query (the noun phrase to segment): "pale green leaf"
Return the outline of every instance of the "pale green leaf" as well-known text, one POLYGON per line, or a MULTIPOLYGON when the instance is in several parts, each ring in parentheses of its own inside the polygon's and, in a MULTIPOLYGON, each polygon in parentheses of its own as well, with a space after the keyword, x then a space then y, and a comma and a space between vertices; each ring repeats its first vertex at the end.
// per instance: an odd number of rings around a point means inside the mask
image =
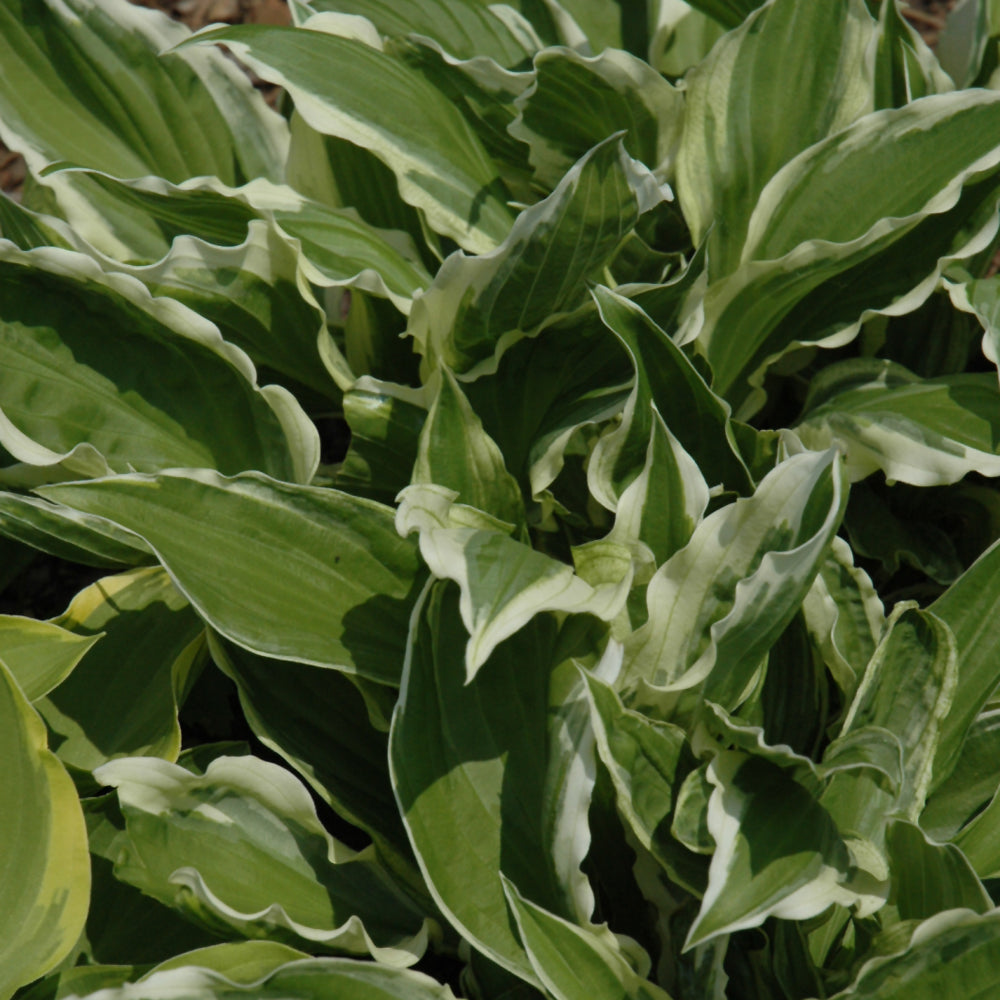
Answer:
POLYGON ((714 278, 732 272, 740 260, 752 213, 766 184, 782 166, 815 143, 835 133, 873 109, 873 91, 867 51, 873 39, 875 25, 862 0, 831 3, 802 3, 797 0, 776 0, 760 8, 735 31, 728 33, 685 79, 685 115, 677 166, 678 196, 696 245, 709 234, 709 269, 714 278), (809 38, 809 44, 790 44, 791 39, 809 38))
POLYGON ((199 175, 215 176, 230 184, 260 176, 280 179, 288 140, 284 120, 268 108, 243 75, 220 52, 190 52, 160 56, 162 51, 185 40, 191 34, 183 25, 160 14, 115 0, 11 0, 0 13, 0 63, 5 67, 0 90, 0 129, 8 145, 24 153, 33 172, 61 159, 123 177, 153 174, 178 182, 199 175))
POLYGON ((894 907, 902 920, 925 919, 943 911, 964 908, 981 914, 993 909, 994 904, 977 876, 970 859, 956 845, 934 843, 916 824, 900 819, 889 822, 886 841, 892 875, 892 885, 888 902, 894 907))
POLYGON ((885 816, 890 810, 914 822, 921 813, 929 791, 942 734, 942 719, 947 718, 956 689, 956 643, 947 625, 937 616, 901 602, 894 611, 843 719, 841 739, 862 729, 887 730, 902 749, 902 787, 896 792, 873 770, 850 771, 832 775, 821 800, 841 828, 881 846, 885 836, 885 816))
POLYGON ((619 49, 610 49, 590 58, 568 49, 548 48, 534 57, 534 85, 515 101, 520 116, 509 126, 509 133, 528 144, 536 181, 551 190, 571 166, 592 147, 624 129, 623 143, 629 154, 652 169, 658 178, 666 178, 679 138, 684 101, 680 92, 642 60, 619 49))
POLYGON ((1000 122, 1000 95, 980 90, 922 98, 903 108, 872 113, 799 154, 769 180, 752 215, 740 267, 708 288, 703 300, 691 305, 679 339, 684 343, 697 339, 714 373, 713 388, 737 406, 741 420, 761 407, 763 371, 783 354, 805 343, 834 348, 854 339, 864 319, 879 312, 896 315, 914 310, 932 293, 946 264, 986 249, 994 233, 1000 154, 990 138, 1000 122), (925 169, 907 172, 906 165, 919 161, 925 169), (873 159, 879 160, 879 171, 870 170, 873 159))
POLYGON ((794 429, 807 448, 819 449, 835 442, 846 457, 846 472, 852 481, 862 479, 876 471, 882 471, 889 482, 900 481, 919 486, 950 485, 972 471, 989 476, 1000 476, 1000 390, 994 377, 984 374, 957 374, 928 379, 919 378, 900 365, 877 359, 859 359, 831 366, 823 371, 823 395, 794 429))
POLYGON ((87 483, 44 488, 45 496, 109 519, 144 538, 199 614, 222 634, 250 650, 275 657, 357 673, 387 684, 399 682, 408 618, 419 587, 417 545, 400 538, 394 530, 392 512, 381 505, 334 490, 281 483, 257 473, 229 479, 202 469, 152 476, 123 476, 87 483))
POLYGON ((684 948, 689 948, 722 934, 760 925, 769 916, 800 921, 818 915, 834 902, 849 906, 855 895, 845 886, 849 872, 849 853, 832 819, 814 796, 785 770, 765 760, 726 750, 715 757, 706 773, 714 788, 708 806, 707 825, 716 845, 710 866, 708 885, 697 917, 691 928, 684 948))
POLYGON ((361 692, 343 673, 286 661, 275 661, 213 638, 212 653, 219 667, 236 683, 246 720, 262 743, 282 756, 339 815, 364 830, 388 859, 405 858, 412 864, 411 850, 395 804, 388 766, 388 727, 374 725, 361 692), (275 668, 280 669, 280 683, 276 682, 275 668))
POLYGON ((835 537, 828 553, 803 601, 802 608, 808 630, 833 678, 845 694, 851 694, 872 655, 885 627, 884 608, 867 573, 855 564, 850 546, 841 537, 835 537))
POLYGON ((520 32, 510 30, 518 23, 509 21, 512 11, 489 5, 480 0, 370 0, 309 0, 309 7, 315 11, 329 10, 363 16, 373 23, 381 35, 391 37, 421 36, 432 39, 446 52, 457 59, 489 58, 506 67, 513 67, 530 56, 532 49, 525 47, 527 23, 519 24, 520 32))
POLYGON ((66 679, 84 656, 102 637, 100 633, 87 636, 75 635, 60 623, 42 622, 31 618, 0 614, 0 657, 29 703, 37 701, 66 679))
POLYGON ((778 465, 761 483, 754 495, 723 507, 700 522, 687 545, 662 565, 650 582, 646 599, 650 619, 627 639, 624 672, 619 684, 629 691, 640 690, 640 698, 672 698, 674 693, 704 685, 705 696, 730 710, 740 703, 762 657, 782 632, 803 599, 839 525, 846 499, 842 472, 835 452, 796 454, 778 465))
POLYGON ((892 955, 875 957, 866 962, 851 985, 830 1000, 939 1000, 943 997, 988 997, 1000 988, 1000 967, 996 959, 1000 943, 1000 909, 980 915, 967 910, 947 910, 920 923, 914 931, 908 945, 892 955))
POLYGON ((1000 672, 994 653, 998 641, 993 635, 1000 626, 1000 589, 1000 544, 993 544, 929 609, 948 626, 953 634, 957 653, 958 678, 951 709, 941 723, 940 742, 933 782, 934 789, 940 788, 953 769, 969 728, 1000 682, 1000 672))
POLYGON ((243 941, 215 945, 186 952, 159 964, 143 976, 140 981, 158 973, 176 968, 195 967, 221 973, 232 982, 248 985, 257 982, 283 965, 297 960, 310 958, 307 954, 283 944, 271 941, 243 941))
POLYGON ((684 775, 684 765, 689 767, 693 761, 686 759, 684 731, 668 723, 659 722, 624 708, 612 688, 593 676, 586 675, 596 741, 600 756, 613 781, 619 811, 639 841, 670 875, 672 880, 699 895, 706 888, 705 864, 673 835, 671 828, 684 775))
POLYGON ((0 774, 0 863, 0 997, 6 1000, 19 988, 53 969, 71 951, 84 927, 90 896, 90 870, 85 823, 73 783, 54 755, 47 749, 45 728, 6 667, 0 661, 0 759, 5 763, 0 774))
POLYGON ((1000 777, 997 773, 996 763, 1000 756, 1000 709, 981 712, 969 726, 953 769, 944 781, 939 780, 920 816, 920 826, 937 840, 950 840, 983 806, 987 805, 1000 787, 1000 777))
POLYGON ((635 303, 600 285, 592 291, 603 322, 623 344, 635 369, 635 385, 624 410, 621 426, 605 437, 599 444, 590 463, 588 482, 593 495, 613 511, 622 492, 642 469, 657 419, 649 404, 653 404, 666 427, 698 465, 710 486, 721 484, 740 493, 750 491, 750 477, 735 445, 728 405, 711 391, 690 361, 669 336, 635 303))
POLYGON ((524 519, 524 507, 519 486, 506 468, 503 456, 496 444, 484 430, 481 422, 450 371, 442 366, 439 370, 439 384, 422 429, 411 479, 412 483, 431 483, 455 491, 457 502, 479 509, 503 521, 519 525, 524 519))
POLYGON ((0 491, 0 533, 42 551, 71 562, 114 568, 148 562, 152 557, 146 545, 136 536, 100 518, 30 496, 0 491))
POLYGON ((150 755, 176 761, 182 743, 177 716, 179 704, 201 661, 204 625, 160 567, 149 567, 105 578, 79 592, 56 623, 85 641, 94 636, 103 636, 95 648, 87 654, 77 669, 36 706, 57 742, 57 754, 64 763, 87 772, 115 756, 150 755))
POLYGON ((344 417, 351 431, 351 440, 346 456, 335 476, 334 484, 350 493, 391 505, 401 490, 409 484, 418 449, 420 435, 427 413, 414 390, 362 376, 343 396, 344 417))
POLYGON ((474 369, 479 374, 495 371, 499 357, 509 346, 586 302, 586 284, 607 265, 640 216, 662 202, 665 194, 648 169, 630 158, 617 137, 612 137, 586 153, 567 173, 549 197, 521 212, 503 243, 495 251, 472 258, 458 251, 445 261, 428 290, 414 302, 409 328, 428 366, 440 360, 460 375, 474 369))
POLYGON ((610 573, 610 578, 586 580, 571 567, 496 529, 504 526, 502 521, 486 526, 452 526, 447 519, 454 510, 463 514, 462 505, 455 504, 454 490, 416 484, 403 491, 396 519, 397 528, 404 536, 418 531, 421 556, 435 577, 454 580, 461 587, 460 614, 469 634, 465 656, 467 676, 471 681, 500 642, 517 632, 534 616, 543 611, 563 611, 592 614, 611 621, 623 607, 633 575, 627 549, 613 545, 618 557, 602 564, 610 573))
MULTIPOLYGON (((318 456, 318 435, 296 401, 277 387, 257 388, 252 364, 243 352, 224 341, 215 326, 175 301, 154 297, 133 277, 103 273, 95 262, 81 254, 50 248, 24 253, 9 244, 0 248, 0 357, 0 443, 19 461, 57 478, 82 478, 117 471, 150 471, 169 466, 208 466, 231 472, 257 468, 283 478, 311 478, 318 456)), ((16 465, 3 470, 0 477, 14 482, 32 472, 16 465)))
MULTIPOLYGON (((550 685, 577 673, 570 663, 557 670, 557 631, 551 616, 538 616, 494 651, 484 669, 466 684, 463 658, 466 635, 458 609, 458 590, 448 582, 431 585, 415 612, 401 694, 390 737, 390 763, 398 804, 427 884, 443 913, 475 947, 506 969, 539 986, 507 908, 499 873, 528 888, 533 901, 564 917, 576 919, 576 887, 568 884, 562 866, 585 850, 589 837, 583 815, 577 815, 575 825, 564 825, 566 762, 579 752, 553 741, 563 729, 561 696, 554 697, 550 685)), ((572 766, 587 769, 583 758, 572 766)))
POLYGON ((311 25, 315 30, 249 25, 211 29, 195 36, 192 43, 221 42, 266 78, 285 87, 303 118, 317 131, 351 141, 373 152, 395 172, 403 200, 422 210, 430 226, 475 253, 490 250, 504 239, 513 220, 495 167, 460 112, 442 94, 402 62, 356 39, 336 37, 322 30, 321 13, 311 25), (330 64, 338 66, 338 73, 329 73, 330 64))
POLYGON ((526 899, 511 881, 501 875, 506 896, 514 916, 519 933, 535 972, 546 988, 558 1000, 575 1000, 584 995, 597 1000, 669 1000, 668 994, 653 983, 637 974, 613 936, 604 928, 583 927, 563 919, 526 899))
MULTIPOLYGON (((195 966, 185 966, 158 972, 137 983, 127 983, 116 989, 103 990, 89 995, 85 1000, 190 1000, 193 996, 201 1000, 455 1000, 452 991, 424 974, 371 962, 342 958, 309 958, 283 964, 266 976, 250 983, 236 982, 220 972, 195 966)), ((74 995, 66 1000, 84 1000, 74 995)))
POLYGON ((395 886, 370 851, 357 855, 331 837, 320 824, 306 788, 281 767, 248 756, 216 758, 202 776, 155 758, 121 758, 96 769, 98 781, 116 787, 127 830, 115 867, 116 876, 217 931, 253 938, 264 935, 312 950, 372 956, 389 965, 406 966, 418 960, 426 946, 428 929, 420 912, 395 886))

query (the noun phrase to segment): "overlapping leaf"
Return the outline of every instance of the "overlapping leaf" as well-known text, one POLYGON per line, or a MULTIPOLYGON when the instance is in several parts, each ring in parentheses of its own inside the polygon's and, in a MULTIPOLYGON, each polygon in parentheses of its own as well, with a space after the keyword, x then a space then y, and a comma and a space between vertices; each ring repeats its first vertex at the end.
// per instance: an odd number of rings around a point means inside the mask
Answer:
POLYGON ((154 758, 124 758, 101 766, 97 779, 116 788, 127 826, 115 868, 116 876, 217 930, 253 938, 265 934, 327 952, 372 955, 389 965, 405 966, 417 961, 426 946, 427 928, 418 909, 394 885, 369 852, 358 856, 329 836, 319 822, 307 790, 284 769, 252 757, 218 757, 202 776, 154 758))
POLYGON ((399 683, 408 618, 420 582, 416 546, 396 534, 390 509, 334 490, 283 484, 258 473, 229 479, 199 469, 154 476, 124 476, 45 489, 46 495, 84 511, 108 518, 145 539, 195 608, 207 622, 241 646, 266 655, 358 673, 383 683, 399 683))
POLYGON ((512 221, 497 171, 464 118, 443 95, 400 61, 354 38, 340 38, 323 30, 320 14, 313 30, 244 25, 209 30, 196 36, 195 42, 222 42, 267 78, 283 85, 295 100, 297 110, 315 130, 353 142, 373 152, 395 173, 402 199, 420 209, 432 227, 475 253, 492 249, 506 237, 512 221), (332 63, 339 67, 336 74, 327 71, 332 63))

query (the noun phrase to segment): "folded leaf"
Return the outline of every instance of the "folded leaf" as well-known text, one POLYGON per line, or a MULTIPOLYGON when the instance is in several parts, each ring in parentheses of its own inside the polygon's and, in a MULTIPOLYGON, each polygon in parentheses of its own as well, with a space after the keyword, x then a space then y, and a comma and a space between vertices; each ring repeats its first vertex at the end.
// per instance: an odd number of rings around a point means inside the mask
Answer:
POLYGON ((515 101, 520 113, 508 132, 528 145, 536 182, 552 189, 570 166, 590 149, 621 129, 628 129, 623 141, 629 154, 652 169, 661 178, 666 176, 678 142, 684 101, 680 92, 644 61, 615 47, 589 58, 569 49, 549 48, 534 56, 534 85, 515 101))
POLYGON ((498 357, 512 344, 585 302, 587 282, 607 265, 640 216, 662 202, 665 195, 647 168, 630 158, 615 135, 591 149, 572 166, 549 197, 521 212, 503 243, 493 251, 473 258, 459 252, 448 257, 425 294, 415 301, 408 329, 429 366, 439 359, 458 373, 495 371, 498 357))
POLYGON ((60 624, 37 621, 30 618, 0 614, 0 657, 28 702, 36 702, 66 679, 89 650, 104 636, 100 633, 87 635, 75 635, 60 624))
POLYGON ((725 506, 700 522, 687 545, 660 567, 647 588, 648 621, 626 640, 625 666, 618 684, 627 691, 641 691, 639 698, 658 698, 704 685, 704 696, 730 710, 738 705, 762 657, 784 629, 804 597, 838 527, 845 501, 842 473, 835 452, 797 454, 778 465, 760 484, 753 496, 725 506))
POLYGON ((597 577, 590 577, 495 528, 503 526, 502 521, 485 528, 448 525, 449 508, 458 509, 453 492, 440 487, 413 484, 401 494, 396 523, 401 535, 419 532, 420 553, 434 577, 454 580, 461 588, 460 614, 469 634, 465 656, 467 677, 471 682, 498 644, 515 633, 536 615, 545 611, 566 611, 611 620, 620 612, 627 597, 633 571, 626 548, 605 542, 597 577))
POLYGON ((708 780, 715 786, 709 801, 707 823, 716 845, 709 870, 708 884, 698 915, 685 942, 685 950, 724 933, 760 925, 769 916, 800 921, 820 914, 833 903, 850 904, 856 897, 845 885, 849 874, 849 853, 833 821, 814 796, 783 769, 760 758, 726 750, 715 757, 708 769, 708 780))

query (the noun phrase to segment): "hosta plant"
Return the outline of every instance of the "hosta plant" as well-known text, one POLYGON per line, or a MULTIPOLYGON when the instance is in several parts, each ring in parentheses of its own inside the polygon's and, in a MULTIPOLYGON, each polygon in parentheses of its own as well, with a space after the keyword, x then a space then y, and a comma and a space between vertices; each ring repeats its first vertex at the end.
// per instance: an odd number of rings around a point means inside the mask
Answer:
POLYGON ((0 6, 0 139, 24 155, 30 175, 21 201, 0 198, 0 580, 6 587, 39 571, 78 581, 58 610, 0 616, 0 997, 199 998, 562 1000, 933 1000, 1000 993, 1000 422, 1000 276, 993 276, 1000 200, 1000 12, 995 2, 968 3, 944 69, 889 0, 649 0, 393 0, 290 0, 293 25, 186 27, 121 0, 4 0, 0 6), (272 108, 244 71, 281 87, 272 108))

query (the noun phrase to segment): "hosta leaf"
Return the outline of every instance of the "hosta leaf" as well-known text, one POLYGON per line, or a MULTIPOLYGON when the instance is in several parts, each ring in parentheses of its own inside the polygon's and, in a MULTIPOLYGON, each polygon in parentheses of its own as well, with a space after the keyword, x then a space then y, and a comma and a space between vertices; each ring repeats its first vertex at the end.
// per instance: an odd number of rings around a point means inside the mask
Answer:
POLYGON ((284 769, 252 757, 220 757, 211 763, 203 776, 154 758, 125 758, 103 765, 95 774, 102 783, 115 786, 126 822, 126 835, 115 864, 115 876, 219 931, 250 937, 268 936, 312 949, 374 956, 388 964, 403 966, 416 962, 426 946, 427 928, 419 911, 397 889, 369 853, 357 855, 331 838, 319 822, 307 790, 284 769))
POLYGON ((627 689, 641 688, 643 698, 705 685, 705 696, 729 710, 738 704, 763 655, 783 631, 804 597, 838 527, 845 502, 843 478, 835 452, 793 455, 765 477, 752 497, 738 500, 701 521, 687 545, 660 567, 647 588, 648 621, 627 639, 624 673, 619 683, 627 689))
POLYGON ((152 556, 147 547, 138 537, 102 519, 30 496, 0 491, 0 534, 20 541, 46 553, 71 562, 104 567, 128 566, 150 561, 152 556))
POLYGON ((653 421, 643 469, 624 490, 618 500, 614 526, 608 539, 630 547, 640 543, 649 550, 657 567, 686 545, 703 515, 709 500, 709 490, 698 466, 666 425, 652 402, 653 421))
POLYGON ((183 25, 119 0, 11 0, 0 15, 0 61, 5 67, 4 85, 0 89, 0 129, 8 145, 24 153, 33 172, 52 162, 65 160, 125 178, 155 174, 178 182, 194 176, 211 175, 231 184, 259 176, 281 178, 288 132, 280 116, 271 111, 238 70, 219 51, 159 55, 191 34, 183 25))
POLYGON ((1000 97, 982 90, 927 97, 900 109, 874 112, 804 151, 779 170, 764 189, 750 221, 740 266, 729 276, 713 284, 678 336, 683 343, 697 338, 714 373, 713 388, 740 408, 741 419, 760 407, 763 371, 782 354, 805 342, 831 347, 846 343, 856 335, 862 319, 878 311, 896 314, 912 311, 930 295, 946 263, 982 251, 992 237, 1000 155, 989 136, 1000 120, 1000 97), (909 174, 905 184, 885 183, 903 161, 923 163, 927 169, 909 174), (870 171, 871 158, 879 159, 880 171, 870 171))
POLYGON ((0 615, 0 656, 28 702, 37 701, 66 679, 86 653, 102 638, 102 634, 78 635, 58 624, 18 616, 0 615))
POLYGON ((129 528, 148 542, 194 608, 219 632, 248 649, 270 656, 358 673, 384 683, 399 682, 408 618, 418 587, 418 558, 415 544, 398 537, 390 509, 331 489, 293 486, 256 474, 228 479, 201 469, 158 476, 122 476, 89 483, 45 488, 45 495, 129 528), (254 526, 249 537, 243 526, 254 526))
POLYGON ((619 49, 609 49, 594 57, 585 57, 570 49, 545 49, 534 58, 534 85, 515 101, 521 114, 509 127, 510 133, 528 144, 536 181, 551 189, 586 151, 622 129, 628 130, 622 140, 628 153, 654 170, 658 177, 665 176, 680 136, 680 123, 684 101, 680 92, 642 60, 619 49))
POLYGON ((260 741, 283 757, 338 814, 367 832, 383 852, 410 859, 411 850, 395 804, 388 768, 388 733, 372 725, 362 696, 350 679, 337 672, 285 661, 276 663, 229 643, 212 642, 212 653, 220 668, 236 682, 246 719, 260 741), (281 669, 281 683, 276 683, 275 668, 281 669))
POLYGON ((954 841, 968 859, 975 871, 983 878, 996 878, 1000 872, 1000 848, 997 843, 1000 830, 1000 800, 995 791, 992 800, 955 836, 954 841))
POLYGON ((711 391, 689 360, 673 341, 639 306, 601 285, 592 291, 604 323, 624 345, 635 369, 635 383, 620 426, 599 443, 588 469, 589 487, 596 498, 613 510, 618 498, 643 466, 657 417, 649 405, 654 404, 659 417, 702 471, 710 487, 721 483, 738 492, 748 492, 751 480, 735 444, 728 405, 711 391))
POLYGON ((864 964, 853 983, 843 991, 834 995, 830 1000, 932 1000, 951 995, 987 996, 1000 986, 1000 970, 995 959, 1000 945, 1000 911, 994 909, 982 915, 960 909, 942 912, 920 923, 914 931, 907 947, 893 955, 873 958, 864 964))
POLYGON ((518 631, 534 616, 543 611, 567 611, 612 620, 624 606, 633 571, 626 548, 605 542, 598 576, 577 572, 571 567, 490 526, 489 528, 449 526, 446 520, 449 508, 456 509, 453 491, 415 484, 403 492, 395 524, 402 535, 419 532, 421 556, 437 578, 454 580, 461 588, 460 611, 469 636, 465 656, 468 680, 476 675, 498 644, 518 631))
POLYGON ((933 788, 940 788, 953 769, 969 728, 1000 682, 1000 674, 996 660, 991 651, 997 647, 994 632, 1000 627, 997 612, 1000 607, 1000 575, 1000 544, 994 544, 930 607, 931 611, 949 627, 953 635, 957 653, 958 680, 950 710, 941 722, 940 741, 933 781, 933 788))
POLYGON ((851 361, 827 368, 823 374, 824 395, 818 405, 809 409, 803 422, 796 426, 796 433, 809 448, 819 449, 835 441, 846 456, 846 472, 853 482, 880 469, 890 482, 898 480, 922 487, 954 483, 972 470, 985 475, 1000 475, 1000 394, 995 377, 984 374, 959 374, 924 380, 892 362, 873 359, 851 361))
POLYGON ((762 4, 758 0, 696 0, 690 5, 696 10, 701 11, 713 18, 726 28, 734 28, 740 25, 748 15, 762 4))
POLYGON ((823 793, 822 801, 840 828, 880 844, 885 835, 885 816, 890 810, 915 822, 922 810, 929 790, 942 733, 942 719, 947 717, 956 688, 956 664, 955 641, 947 626, 938 616, 904 604, 898 605, 855 693, 842 724, 841 739, 866 728, 887 730, 899 743, 902 750, 902 788, 896 792, 874 771, 864 770, 834 775, 823 793))
POLYGON ((802 604, 806 626, 832 676, 843 692, 852 693, 875 649, 885 625, 884 609, 868 574, 854 564, 854 557, 850 547, 842 538, 835 537, 802 604))
POLYGON ((996 771, 996 762, 1000 754, 1000 710, 994 709, 979 714, 969 727, 953 770, 946 781, 938 780, 936 789, 930 796, 919 820, 921 827, 937 840, 951 840, 963 825, 988 803, 1000 787, 1000 778, 996 771))
POLYGON ((551 913, 522 896, 513 883, 504 877, 504 889, 521 937, 534 970, 548 991, 559 1000, 575 1000, 583 994, 598 1000, 670 1000, 664 991, 635 972, 611 934, 574 924, 551 913))
POLYGON ((463 385, 463 389, 493 440, 501 447, 508 470, 537 497, 557 479, 563 466, 566 450, 575 433, 583 426, 595 425, 616 415, 628 393, 629 365, 614 336, 592 316, 546 328, 538 337, 520 341, 503 354, 496 372, 463 385))
POLYGON ((86 996, 100 990, 116 988, 130 981, 135 975, 134 967, 126 965, 91 965, 74 967, 56 972, 37 983, 31 988, 19 994, 19 1000, 61 1000, 65 997, 76 996, 86 996))
MULTIPOLYGON (((310 478, 319 454, 315 430, 292 396, 274 387, 258 390, 252 365, 242 352, 223 341, 216 327, 174 301, 153 298, 140 283, 124 275, 106 275, 84 255, 51 248, 24 253, 9 245, 0 249, 0 365, 0 443, 18 460, 59 478, 101 475, 111 471, 150 471, 167 466, 208 466, 231 472, 257 468, 284 478, 310 478)), ((15 466, 0 473, 8 481, 31 473, 15 466)))
POLYGON ((499 872, 526 888, 533 900, 558 915, 576 919, 575 886, 567 884, 567 868, 581 861, 587 845, 586 802, 576 800, 586 786, 567 797, 565 763, 586 773, 593 767, 566 743, 552 742, 563 729, 563 677, 577 678, 571 663, 556 669, 556 628, 551 616, 538 616, 494 651, 487 666, 467 684, 463 657, 466 635, 459 612, 456 587, 444 582, 432 584, 415 613, 401 694, 390 737, 391 771, 399 808, 427 883, 442 912, 478 950, 527 981, 539 985, 509 915, 499 872))
POLYGON ((648 169, 630 158, 617 137, 612 137, 588 152, 569 170, 549 197, 521 212, 503 243, 494 251, 473 258, 459 252, 446 259, 427 292, 415 301, 409 328, 428 364, 438 359, 460 374, 475 368, 484 372, 495 371, 498 357, 512 344, 584 303, 587 282, 606 265, 641 215, 663 201, 664 194, 648 169))
POLYGON ((266 976, 249 983, 235 981, 222 973, 196 966, 184 966, 155 973, 137 983, 128 983, 93 995, 95 1000, 189 1000, 193 996, 210 1000, 346 1000, 454 1000, 454 995, 449 988, 421 973, 366 961, 331 958, 309 958, 283 964, 266 976))
POLYGON ((506 67, 513 67, 530 56, 532 50, 525 47, 527 24, 517 25, 522 29, 515 34, 511 29, 516 22, 509 21, 512 11, 488 5, 478 0, 395 0, 391 3, 386 0, 309 0, 309 7, 315 11, 329 10, 363 16, 369 19, 384 37, 423 36, 434 40, 450 55, 458 59, 489 58, 506 67))
POLYGON ((0 799, 5 803, 0 818, 0 896, 5 901, 0 911, 0 996, 7 1000, 15 990, 54 968, 71 950, 84 927, 91 891, 86 831, 80 806, 72 781, 46 746, 45 727, 4 665, 0 661, 0 758, 5 762, 0 774, 0 799))
POLYGON ((709 871, 708 885, 697 917, 684 944, 687 949, 721 934, 760 925, 769 916, 799 920, 818 915, 833 903, 850 904, 854 895, 845 888, 849 866, 848 851, 832 819, 813 795, 781 768, 762 759, 727 750, 718 755, 708 767, 708 777, 714 788, 709 802, 707 824, 716 845, 709 871))
POLYGON ((878 12, 879 23, 877 35, 878 45, 875 60, 874 87, 876 108, 900 107, 917 98, 953 90, 954 84, 914 26, 907 21, 896 3, 880 4, 878 12))
POLYGON ((372 151, 395 172, 403 200, 421 209, 432 229, 450 237, 474 253, 490 250, 504 239, 512 221, 495 167, 459 111, 437 90, 401 62, 361 41, 326 34, 319 14, 312 30, 245 25, 215 29, 197 34, 193 43, 221 42, 268 79, 285 86, 306 122, 319 132, 351 141, 372 151), (336 74, 329 73, 331 63, 339 68, 336 74))
POLYGON ((102 579, 76 595, 65 613, 54 621, 84 641, 95 635, 104 636, 79 667, 37 706, 52 733, 56 750, 62 762, 87 772, 115 756, 152 755, 175 761, 181 746, 181 733, 177 718, 178 705, 191 680, 203 649, 203 624, 160 567, 149 567, 102 579))
POLYGON ((180 913, 115 877, 113 867, 125 837, 125 821, 118 807, 117 794, 110 792, 82 800, 89 840, 92 881, 90 910, 87 917, 86 938, 81 944, 87 961, 109 964, 151 965, 173 956, 216 943, 218 938, 206 929, 182 917, 180 913))
POLYGON ((918 825, 897 818, 889 823, 886 840, 892 876, 889 904, 895 907, 901 920, 925 919, 943 911, 966 908, 982 914, 993 908, 993 903, 965 854, 953 844, 937 844, 930 840, 918 825))
POLYGON ((752 212, 766 184, 784 164, 812 145, 843 128, 873 108, 872 82, 866 65, 875 25, 862 0, 804 5, 793 0, 777 0, 762 7, 717 44, 685 81, 685 118, 677 164, 678 195, 696 245, 712 230, 709 246, 709 266, 713 277, 728 274, 738 265, 752 212), (809 37, 810 45, 789 45, 789 38, 809 37))
POLYGON ((351 439, 348 451, 334 478, 335 485, 351 493, 391 505, 401 490, 409 484, 418 449, 420 433, 428 413, 414 392, 404 387, 363 376, 343 395, 344 417, 351 431, 351 439))
POLYGON ((968 279, 962 282, 949 280, 945 282, 951 301, 956 308, 974 315, 983 328, 982 349, 987 358, 995 365, 1000 366, 1000 277, 995 275, 977 280, 967 275, 962 276, 968 279))
POLYGON ((241 941, 214 945, 184 953, 161 963, 140 979, 147 979, 153 975, 176 968, 195 967, 221 973, 234 983, 247 984, 255 983, 285 964, 310 957, 305 953, 280 943, 269 941, 241 941))
POLYGON ((456 501, 483 511, 503 521, 519 525, 524 519, 524 507, 519 486, 505 466, 503 457, 497 445, 487 434, 451 372, 442 366, 437 391, 422 429, 411 482, 436 484, 457 493, 456 501))
POLYGON ((685 731, 668 723, 657 722, 639 713, 626 710, 612 689, 593 676, 586 676, 597 747, 614 785, 619 811, 639 841, 666 870, 674 881, 699 894, 705 890, 706 874, 704 863, 673 836, 671 826, 684 774, 682 764, 694 763, 685 759, 685 731))

